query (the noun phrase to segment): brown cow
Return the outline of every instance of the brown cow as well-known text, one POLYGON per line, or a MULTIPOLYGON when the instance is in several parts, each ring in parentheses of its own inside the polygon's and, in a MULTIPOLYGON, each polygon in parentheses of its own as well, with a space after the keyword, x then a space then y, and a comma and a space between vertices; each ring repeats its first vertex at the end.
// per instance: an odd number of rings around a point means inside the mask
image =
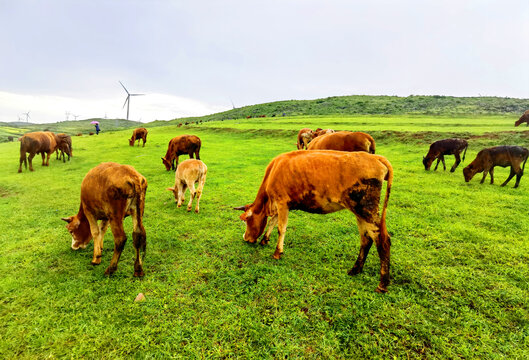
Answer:
POLYGON ((65 161, 65 154, 68 155, 68 161, 70 161, 70 157, 73 156, 72 151, 73 151, 72 146, 72 141, 70 136, 64 133, 58 133, 57 136, 59 140, 58 147, 57 145, 56 152, 56 159, 58 159, 62 158, 64 163, 65 161), (59 149, 61 152, 60 157, 59 154, 59 149))
POLYGON ((336 132, 332 129, 322 129, 318 128, 318 129, 314 131, 315 138, 316 137, 321 136, 327 134, 328 134, 336 132))
POLYGON ((244 211, 240 218, 246 222, 245 241, 252 243, 264 232, 267 222, 267 218, 271 217, 268 228, 261 241, 262 245, 267 244, 274 226, 278 226, 279 235, 274 257, 278 260, 283 252, 283 244, 290 210, 300 210, 312 213, 326 214, 345 209, 352 211, 356 216, 361 239, 361 247, 356 263, 348 273, 352 276, 361 272, 370 247, 375 241, 381 262, 380 281, 376 291, 385 292, 389 283, 390 247, 390 238, 386 228, 386 212, 393 176, 392 166, 385 157, 361 152, 328 151, 294 151, 280 155, 271 161, 267 168, 254 203, 235 209, 244 211), (384 180, 387 180, 387 188, 381 218, 379 214, 379 203, 384 180))
POLYGON ((79 133, 75 136, 82 136, 82 133, 79 133))
POLYGON ((167 171, 174 170, 175 168, 175 159, 176 161, 176 166, 178 166, 178 157, 183 154, 188 154, 191 159, 194 159, 194 154, 199 161, 200 159, 199 153, 201 146, 201 140, 197 136, 193 135, 182 135, 174 138, 170 140, 167 151, 165 157, 161 158, 165 167, 167 171))
POLYGON ((206 179, 207 171, 207 167, 201 160, 189 159, 182 162, 175 171, 175 186, 167 189, 168 191, 172 191, 175 198, 175 202, 177 202, 177 207, 180 207, 183 201, 185 201, 185 193, 187 187, 190 191, 190 199, 187 208, 187 212, 191 211, 193 199, 197 196, 197 201, 195 209, 195 213, 199 213, 199 204, 206 179), (195 183, 199 183, 197 188, 195 191, 195 183))
POLYGON ((22 173, 22 163, 24 162, 25 167, 27 170, 27 161, 29 161, 29 170, 33 172, 32 159, 38 153, 40 153, 42 157, 42 166, 49 166, 49 159, 52 153, 55 151, 57 146, 56 137, 47 132, 31 132, 33 133, 28 133, 22 136, 19 140, 21 142, 20 147, 20 160, 18 172, 22 173), (26 160, 26 153, 30 154, 26 160), (46 162, 45 159, 45 155, 47 155, 46 162))
POLYGON ((299 150, 306 149, 311 140, 314 138, 314 134, 312 130, 309 128, 303 128, 298 132, 297 141, 297 149, 299 150))
POLYGON ((347 151, 351 152, 356 151, 364 151, 373 154, 375 153, 375 141, 369 134, 361 132, 340 131, 320 136, 319 136, 312 140, 308 147, 308 150, 328 150, 347 151))
POLYGON ((529 110, 526 110, 519 119, 515 123, 515 127, 516 127, 525 122, 527 127, 528 125, 529 127, 529 110))
POLYGON ((525 164, 529 155, 529 150, 523 147, 517 146, 497 146, 481 150, 477 155, 475 160, 462 170, 467 183, 470 181, 477 172, 484 172, 481 182, 482 185, 486 177, 487 173, 490 173, 490 184, 493 184, 494 180, 493 172, 495 166, 505 167, 510 166, 510 174, 503 184, 500 186, 505 186, 516 174, 516 182, 514 188, 517 188, 524 171, 525 164))
POLYGON ((14 141, 14 137, 12 136, 8 136, 7 138, 9 142, 13 142, 14 141))
POLYGON ((91 239, 94 238, 93 265, 99 265, 101 260, 104 236, 109 224, 114 237, 114 253, 109 266, 104 273, 110 275, 116 271, 119 259, 125 245, 127 238, 123 228, 123 219, 128 216, 132 216, 133 230, 133 245, 136 251, 134 267, 134 276, 144 276, 140 254, 140 249, 145 257, 146 241, 146 235, 142 220, 144 209, 147 180, 131 166, 108 162, 96 166, 88 172, 81 184, 81 204, 77 215, 61 219, 68 223, 66 227, 72 236, 72 250, 85 249, 91 239))
POLYGON ((146 142, 148 130, 147 129, 142 127, 143 128, 138 128, 134 129, 132 135, 131 139, 129 139, 129 145, 134 147, 134 143, 137 139, 138 143, 138 147, 140 143, 140 140, 143 140, 143 147, 144 147, 146 142))
POLYGON ((454 155, 456 160, 451 169, 450 172, 454 172, 457 167, 461 161, 460 153, 464 150, 463 155, 463 161, 464 161, 466 153, 468 146, 468 142, 463 139, 454 138, 452 139, 445 139, 437 141, 431 144, 428 152, 426 156, 427 157, 423 157, 423 163, 425 170, 429 170, 434 160, 437 159, 437 162, 434 171, 436 170, 441 160, 443 165, 444 171, 446 168, 444 157, 446 155, 454 155))

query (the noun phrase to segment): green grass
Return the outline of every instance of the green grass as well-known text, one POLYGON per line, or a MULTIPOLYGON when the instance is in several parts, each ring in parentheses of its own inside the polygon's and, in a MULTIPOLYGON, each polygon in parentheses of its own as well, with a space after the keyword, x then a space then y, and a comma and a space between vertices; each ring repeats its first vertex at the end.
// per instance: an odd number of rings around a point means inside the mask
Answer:
POLYGON ((523 129, 515 130, 508 116, 489 117, 484 124, 472 117, 328 117, 292 117, 258 122, 234 120, 178 128, 174 126, 150 127, 146 148, 128 147, 129 130, 73 138, 74 158, 65 164, 54 159, 47 168, 40 166, 40 157, 34 161, 35 171, 17 174, 19 143, 0 143, 0 211, 3 215, 0 224, 0 333, 0 353, 7 358, 145 358, 216 358, 227 357, 254 358, 529 358, 529 256, 527 210, 529 206, 529 178, 523 176, 519 189, 498 186, 508 176, 508 169, 495 170, 496 185, 479 184, 480 176, 465 184, 461 171, 484 145, 493 146, 499 141, 488 135, 471 141, 466 160, 455 172, 425 172, 421 160, 428 150, 427 138, 413 135, 428 133, 433 137, 449 133, 477 136, 489 132, 501 132, 501 141, 528 146, 523 129), (283 259, 272 260, 277 234, 266 247, 243 243, 244 225, 233 208, 253 201, 268 162, 278 154, 295 149, 295 131, 302 127, 327 127, 366 131, 376 134, 377 152, 390 160, 396 173, 388 210, 388 229, 392 235, 391 280, 388 294, 375 294, 380 266, 376 249, 372 249, 362 274, 352 277, 346 275, 358 255, 359 239, 354 215, 345 211, 323 216, 291 211, 283 259), (124 225, 129 239, 114 277, 103 276, 112 255, 112 232, 107 232, 101 266, 91 266, 92 244, 77 252, 70 250, 71 239, 60 218, 75 214, 79 206, 80 183, 88 170, 105 160, 131 164, 149 180, 144 221, 148 237, 144 280, 133 278, 133 248, 131 242, 131 220, 127 218, 124 225), (171 138, 182 133, 194 133, 202 139, 201 158, 209 168, 199 215, 175 206, 173 196, 165 188, 173 185, 174 174, 164 170, 161 159, 171 138), (139 292, 145 293, 146 302, 132 302, 139 292))

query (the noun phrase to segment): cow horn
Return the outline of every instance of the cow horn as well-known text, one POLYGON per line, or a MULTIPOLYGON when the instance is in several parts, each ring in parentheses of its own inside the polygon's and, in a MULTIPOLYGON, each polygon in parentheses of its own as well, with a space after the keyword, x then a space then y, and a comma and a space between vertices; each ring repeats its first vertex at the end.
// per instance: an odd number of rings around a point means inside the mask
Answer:
POLYGON ((61 220, 62 220, 69 223, 72 221, 72 217, 67 217, 69 218, 61 218, 61 220))
POLYGON ((242 206, 238 207, 235 207, 232 209, 237 210, 244 210, 242 211, 246 210, 246 206, 242 206))

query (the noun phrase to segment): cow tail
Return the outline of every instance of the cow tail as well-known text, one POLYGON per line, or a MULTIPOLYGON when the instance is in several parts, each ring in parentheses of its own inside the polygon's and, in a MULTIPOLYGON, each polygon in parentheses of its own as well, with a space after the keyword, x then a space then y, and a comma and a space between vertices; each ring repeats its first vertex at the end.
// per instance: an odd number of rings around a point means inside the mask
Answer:
POLYGON ((464 151, 462 160, 464 163, 466 152, 468 147, 468 143, 467 143, 464 149, 464 151))
POLYGON ((527 161, 528 158, 527 153, 522 167, 522 174, 524 171, 525 165, 527 161))
POLYGON ((380 239, 382 243, 389 241, 390 243, 390 238, 386 226, 386 216, 387 208, 391 190, 393 179, 393 169, 391 165, 386 158, 379 159, 386 167, 388 171, 387 176, 386 174, 385 180, 387 180, 387 188, 384 201, 380 225, 380 239))
POLYGON ((143 253, 142 257, 142 261, 144 260, 146 252, 146 241, 145 230, 143 224, 143 218, 145 203, 145 197, 147 186, 147 182, 145 178, 141 177, 140 183, 135 183, 129 182, 133 190, 133 200, 135 204, 135 213, 137 228, 133 229, 137 236, 140 244, 135 244, 143 253))

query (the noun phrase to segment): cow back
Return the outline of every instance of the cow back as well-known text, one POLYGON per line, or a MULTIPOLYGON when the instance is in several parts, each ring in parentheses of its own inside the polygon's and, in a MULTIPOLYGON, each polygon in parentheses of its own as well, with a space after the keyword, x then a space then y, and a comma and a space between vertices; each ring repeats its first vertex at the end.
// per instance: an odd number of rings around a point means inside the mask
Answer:
POLYGON ((50 153, 54 151, 57 145, 56 140, 56 136, 52 136, 47 132, 32 132, 26 134, 22 136, 21 140, 21 152, 38 153, 50 153))
POLYGON ((340 132, 331 133, 316 137, 308 146, 308 150, 330 150, 354 152, 355 151, 363 151, 371 153, 375 153, 375 143, 373 138, 368 134, 361 132, 338 131, 340 132))

